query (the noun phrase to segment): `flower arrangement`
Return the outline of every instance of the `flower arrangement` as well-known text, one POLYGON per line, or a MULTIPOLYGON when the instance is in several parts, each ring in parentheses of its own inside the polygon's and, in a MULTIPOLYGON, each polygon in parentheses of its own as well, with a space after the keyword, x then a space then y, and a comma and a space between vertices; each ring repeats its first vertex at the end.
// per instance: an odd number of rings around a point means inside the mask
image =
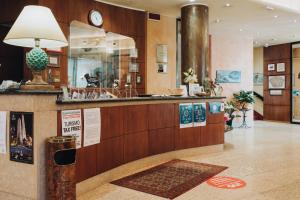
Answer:
POLYGON ((234 118, 241 117, 240 115, 234 113, 237 111, 239 111, 238 107, 237 109, 237 104, 233 101, 228 101, 230 102, 226 102, 224 107, 225 115, 224 119, 227 126, 231 128, 232 128, 232 123, 234 119, 234 118))
POLYGON ((185 72, 183 72, 184 76, 185 76, 184 81, 184 83, 196 83, 198 82, 197 75, 195 73, 194 69, 190 68, 185 72))

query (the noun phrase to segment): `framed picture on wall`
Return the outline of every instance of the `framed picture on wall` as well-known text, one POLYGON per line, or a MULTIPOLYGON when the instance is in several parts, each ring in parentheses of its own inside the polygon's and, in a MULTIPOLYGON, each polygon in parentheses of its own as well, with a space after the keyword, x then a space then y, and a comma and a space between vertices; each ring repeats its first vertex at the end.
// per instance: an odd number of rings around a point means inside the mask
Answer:
POLYGON ((48 66, 53 67, 60 67, 60 55, 56 54, 48 54, 48 66))
POLYGON ((137 63, 130 63, 129 66, 129 72, 131 73, 135 73, 139 72, 139 64, 137 63))
POLYGON ((282 96, 282 90, 270 90, 270 95, 273 96, 282 96))
POLYGON ((216 73, 216 82, 219 83, 240 83, 241 81, 241 71, 222 70, 217 70, 216 73))
POLYGON ((274 71, 275 69, 275 64, 268 64, 268 71, 274 71))
POLYGON ((285 76, 269 76, 269 89, 285 89, 285 85, 286 81, 285 80, 285 76))
POLYGON ((33 158, 34 150, 34 140, 33 135, 34 137, 33 128, 34 124, 33 123, 33 113, 29 112, 11 112, 10 115, 10 128, 9 133, 10 143, 9 141, 10 147, 10 160, 12 161, 30 164, 34 164, 34 156, 33 158))
POLYGON ((277 67, 277 72, 285 72, 285 63, 277 63, 276 69, 277 67))

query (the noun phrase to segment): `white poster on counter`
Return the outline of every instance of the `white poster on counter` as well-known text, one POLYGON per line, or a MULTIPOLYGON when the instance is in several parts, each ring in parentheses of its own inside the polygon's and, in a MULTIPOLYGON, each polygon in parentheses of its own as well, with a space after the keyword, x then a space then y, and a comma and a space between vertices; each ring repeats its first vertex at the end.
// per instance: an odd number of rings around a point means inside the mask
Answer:
POLYGON ((1 112, 0 113, 0 154, 6 154, 7 151, 6 146, 6 128, 7 126, 6 127, 7 122, 6 124, 7 116, 7 112, 3 111, 1 112))
POLYGON ((100 143, 101 131, 101 119, 100 108, 94 108, 92 109, 84 109, 84 147, 100 143))
POLYGON ((62 124, 62 136, 71 136, 69 135, 76 137, 76 149, 81 148, 81 133, 82 127, 81 114, 81 110, 66 110, 61 112, 62 124))

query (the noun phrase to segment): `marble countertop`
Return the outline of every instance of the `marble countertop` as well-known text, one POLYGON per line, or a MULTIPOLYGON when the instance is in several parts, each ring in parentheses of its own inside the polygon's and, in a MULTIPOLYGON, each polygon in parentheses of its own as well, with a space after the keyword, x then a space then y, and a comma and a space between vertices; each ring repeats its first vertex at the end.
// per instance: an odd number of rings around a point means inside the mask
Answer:
POLYGON ((123 98, 107 99, 89 100, 57 100, 57 104, 72 104, 91 103, 105 103, 124 102, 132 102, 149 101, 153 101, 172 100, 215 100, 213 99, 220 100, 227 98, 223 96, 219 97, 181 97, 175 96, 177 97, 171 96, 154 96, 152 97, 141 97, 123 98))

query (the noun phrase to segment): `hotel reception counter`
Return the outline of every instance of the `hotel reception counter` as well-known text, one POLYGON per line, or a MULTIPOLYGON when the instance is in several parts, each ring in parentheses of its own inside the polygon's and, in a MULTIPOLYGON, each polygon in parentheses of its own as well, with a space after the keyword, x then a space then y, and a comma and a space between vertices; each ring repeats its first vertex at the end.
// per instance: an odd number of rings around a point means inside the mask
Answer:
POLYGON ((49 137, 62 135, 62 111, 71 110, 81 110, 81 139, 82 137, 81 148, 77 148, 76 163, 76 179, 77 183, 122 165, 142 158, 173 151, 198 147, 224 144, 224 112, 211 113, 209 106, 210 104, 223 102, 224 97, 212 97, 208 98, 192 97, 155 97, 123 99, 114 99, 94 101, 81 101, 65 102, 57 100, 58 93, 52 92, 16 92, 12 93, 0 93, 0 111, 7 111, 7 154, 0 154, 0 199, 19 199, 16 197, 32 199, 45 199, 46 187, 46 141, 49 137), (9 149, 9 112, 32 112, 34 117, 33 124, 33 164, 27 164, 10 161, 9 149), (100 108, 100 143, 84 147, 84 109, 100 108), (187 125, 191 127, 180 128, 180 124, 185 120, 184 114, 180 114, 180 103, 190 106, 194 103, 202 103, 206 108, 206 123, 194 127, 193 124, 187 125))

